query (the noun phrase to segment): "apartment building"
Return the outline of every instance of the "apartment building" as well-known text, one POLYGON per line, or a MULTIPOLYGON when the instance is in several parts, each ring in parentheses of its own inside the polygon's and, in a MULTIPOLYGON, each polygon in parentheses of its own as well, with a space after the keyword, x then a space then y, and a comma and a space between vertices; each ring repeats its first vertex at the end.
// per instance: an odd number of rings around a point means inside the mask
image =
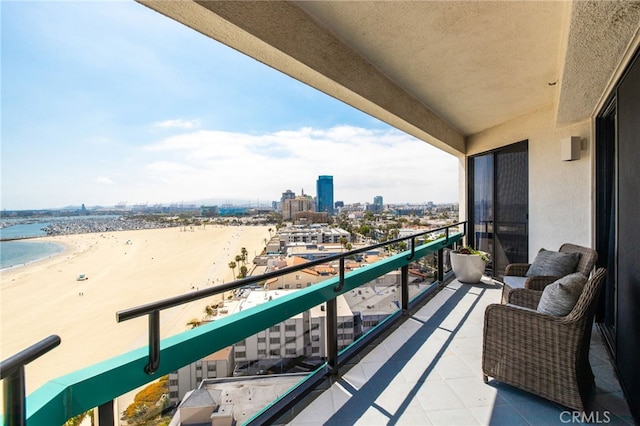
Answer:
POLYGON ((341 244, 341 238, 346 238, 349 242, 351 235, 348 231, 338 228, 331 227, 324 225, 311 225, 309 226, 295 225, 280 230, 279 235, 281 247, 284 247, 293 243, 335 244, 341 244))
POLYGON ((297 213, 302 212, 315 212, 315 205, 314 201, 310 198, 305 196, 298 196, 291 199, 284 199, 282 202, 282 210, 283 220, 287 221, 291 221, 295 219, 297 213))
POLYGON ((170 402, 177 405, 189 391, 196 389, 203 380, 215 378, 230 377, 232 376, 235 364, 234 357, 234 352, 232 347, 227 347, 193 363, 187 365, 174 372, 169 374, 169 394, 170 402))

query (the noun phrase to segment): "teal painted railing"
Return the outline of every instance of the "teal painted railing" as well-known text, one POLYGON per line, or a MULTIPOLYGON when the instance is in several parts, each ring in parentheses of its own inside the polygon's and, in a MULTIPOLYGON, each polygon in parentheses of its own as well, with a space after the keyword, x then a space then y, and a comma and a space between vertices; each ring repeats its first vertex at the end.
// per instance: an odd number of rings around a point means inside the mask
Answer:
MULTIPOLYGON (((346 273, 342 270, 340 275, 306 288, 301 289, 267 303, 244 310, 201 326, 164 339, 156 344, 152 341, 157 330, 150 330, 150 346, 140 348, 47 382, 26 398, 26 424, 31 426, 63 424, 68 419, 93 408, 103 405, 128 392, 267 328, 322 303, 330 304, 336 297, 397 269, 408 270, 409 263, 432 253, 439 252, 439 278, 442 277, 442 249, 462 240, 465 232, 448 233, 450 228, 467 225, 461 223, 357 250, 259 276, 236 281, 226 285, 147 305, 118 313, 121 320, 149 314, 151 318, 162 309, 227 291, 276 276, 281 276, 317 264, 325 263, 332 260, 347 258, 357 253, 407 240, 411 241, 411 249, 362 268, 346 273), (420 246, 415 247, 415 238, 434 232, 444 232, 446 236, 420 246), (159 348, 153 372, 148 372, 154 344, 159 348)), ((6 404, 3 424, 23 424, 20 413, 7 414, 6 404)), ((408 293, 403 291, 403 308, 408 300, 408 293)), ((149 326, 153 329, 153 319, 149 326)))

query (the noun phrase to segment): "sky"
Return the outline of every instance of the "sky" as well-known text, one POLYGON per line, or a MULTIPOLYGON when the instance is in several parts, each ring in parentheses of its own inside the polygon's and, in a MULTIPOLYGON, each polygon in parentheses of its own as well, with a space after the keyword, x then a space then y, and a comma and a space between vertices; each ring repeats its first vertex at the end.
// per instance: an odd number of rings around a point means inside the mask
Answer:
POLYGON ((380 194, 386 203, 457 202, 458 159, 384 123, 135 2, 1 1, 1 208, 8 210, 58 208, 72 205, 111 206, 124 201, 130 204, 225 202, 270 204, 288 190, 315 196, 316 179, 321 175, 333 175, 335 201, 368 203, 380 194))

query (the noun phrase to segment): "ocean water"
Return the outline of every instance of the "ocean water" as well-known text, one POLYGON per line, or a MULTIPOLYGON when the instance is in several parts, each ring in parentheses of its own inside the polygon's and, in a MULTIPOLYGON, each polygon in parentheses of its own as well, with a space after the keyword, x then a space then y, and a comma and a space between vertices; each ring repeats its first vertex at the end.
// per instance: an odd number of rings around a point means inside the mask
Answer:
POLYGON ((64 247, 59 244, 48 242, 18 241, 6 241, 0 243, 0 269, 3 269, 28 263, 57 254, 63 251, 64 247))
MULTIPOLYGON (((20 241, 4 241, 0 242, 0 269, 3 269, 28 263, 60 253, 65 248, 58 244, 47 242, 39 242, 22 240, 20 241)), ((49 224, 49 222, 38 222, 40 223, 18 224, 0 229, 0 237, 5 238, 17 238, 44 236, 47 234, 41 229, 49 224)))
POLYGON ((33 237, 46 236, 46 232, 41 229, 51 224, 48 222, 38 222, 36 223, 28 223, 18 224, 1 228, 0 229, 0 238, 4 239, 9 238, 16 238, 33 237))

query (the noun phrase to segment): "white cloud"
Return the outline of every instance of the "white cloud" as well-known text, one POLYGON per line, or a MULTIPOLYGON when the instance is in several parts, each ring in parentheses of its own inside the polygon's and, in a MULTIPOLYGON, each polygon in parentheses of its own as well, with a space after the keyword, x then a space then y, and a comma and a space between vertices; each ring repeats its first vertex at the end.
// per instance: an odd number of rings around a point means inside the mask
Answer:
POLYGON ((315 185, 318 175, 334 175, 334 199, 347 202, 371 202, 374 196, 382 195, 387 202, 457 201, 457 158, 397 130, 373 130, 350 126, 341 126, 327 129, 304 128, 265 134, 250 134, 204 130, 172 136, 143 148, 149 161, 145 169, 156 174, 157 182, 162 181, 164 194, 171 199, 186 199, 185 194, 200 198, 215 198, 277 200, 287 188, 297 193, 303 188, 307 194, 315 195, 315 185))
POLYGON ((180 163, 168 161, 157 161, 147 165, 146 168, 147 170, 155 172, 169 173, 174 172, 182 172, 194 170, 190 166, 180 163))
POLYGON ((103 176, 100 176, 95 179, 95 181, 96 183, 103 184, 111 185, 115 183, 113 180, 107 177, 103 176))
POLYGON ((182 129, 189 130, 198 128, 202 125, 199 120, 192 120, 175 119, 171 120, 166 120, 154 123, 153 125, 154 127, 171 129, 171 128, 176 129, 182 129))

